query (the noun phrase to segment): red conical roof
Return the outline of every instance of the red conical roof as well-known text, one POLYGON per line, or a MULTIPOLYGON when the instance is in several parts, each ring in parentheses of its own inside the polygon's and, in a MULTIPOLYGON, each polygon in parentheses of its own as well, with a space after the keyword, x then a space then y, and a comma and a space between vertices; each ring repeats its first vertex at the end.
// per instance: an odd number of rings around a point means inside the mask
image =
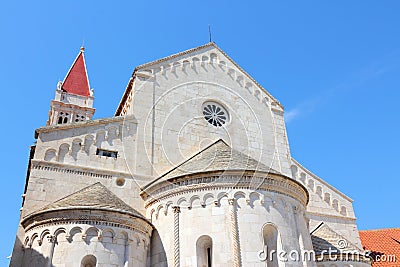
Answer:
POLYGON ((63 82, 62 89, 66 91, 67 93, 72 94, 83 96, 90 96, 90 89, 88 77, 85 63, 84 54, 84 48, 82 47, 77 57, 72 65, 63 82))

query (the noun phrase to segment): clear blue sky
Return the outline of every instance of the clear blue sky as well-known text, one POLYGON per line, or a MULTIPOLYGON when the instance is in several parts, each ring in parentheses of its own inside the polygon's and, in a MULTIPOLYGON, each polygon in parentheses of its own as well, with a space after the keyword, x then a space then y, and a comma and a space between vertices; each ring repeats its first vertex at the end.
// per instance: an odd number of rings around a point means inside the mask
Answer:
POLYGON ((84 40, 90 81, 95 90, 96 118, 112 116, 133 70, 137 65, 208 42, 208 23, 212 26, 213 40, 284 105, 287 113, 287 126, 292 155, 312 171, 355 200, 354 205, 360 229, 399 227, 400 215, 398 206, 400 189, 399 162, 400 36, 400 1, 316 1, 204 1, 63 1, 2 1, 0 8, 1 42, 0 87, 2 98, 1 112, 3 117, 1 130, 2 150, 0 157, 2 173, 0 181, 2 213, 0 253, 0 265, 5 266, 13 244, 18 221, 27 165, 29 147, 34 141, 33 134, 35 129, 45 124, 58 79, 63 79, 84 40))

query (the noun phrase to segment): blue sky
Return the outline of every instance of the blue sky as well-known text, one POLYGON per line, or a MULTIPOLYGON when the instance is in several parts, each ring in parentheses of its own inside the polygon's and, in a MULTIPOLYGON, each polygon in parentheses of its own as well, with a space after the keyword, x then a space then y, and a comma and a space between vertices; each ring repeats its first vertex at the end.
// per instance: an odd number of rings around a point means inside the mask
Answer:
POLYGON ((2 149, 0 160, 2 166, 1 199, 3 213, 0 249, 0 265, 4 266, 11 251, 17 227, 27 165, 29 146, 34 143, 33 133, 36 128, 45 125, 50 104, 58 80, 64 78, 83 41, 86 48, 86 58, 91 86, 95 88, 96 118, 112 116, 133 70, 137 65, 208 42, 208 25, 211 25, 214 41, 285 106, 287 117, 287 126, 292 155, 309 169, 355 200, 354 205, 360 229, 399 227, 400 217, 397 206, 400 184, 398 165, 399 139, 400 57, 400 1, 220 1, 67 1, 2 1, 0 8, 1 42, 0 87, 3 101, 1 107, 3 118, 1 135, 2 149))

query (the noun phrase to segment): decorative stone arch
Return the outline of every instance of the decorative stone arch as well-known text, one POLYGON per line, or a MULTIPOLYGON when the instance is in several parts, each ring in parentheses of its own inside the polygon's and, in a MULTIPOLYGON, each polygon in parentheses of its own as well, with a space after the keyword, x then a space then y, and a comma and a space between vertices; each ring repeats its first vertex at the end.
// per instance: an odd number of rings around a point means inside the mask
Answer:
POLYGON ((69 151, 70 145, 66 143, 62 143, 59 147, 59 149, 57 161, 60 162, 64 162, 65 157, 68 153, 69 151))
POLYGON ((341 206, 340 210, 340 214, 344 216, 347 216, 347 208, 345 206, 341 206))
POLYGON ((83 234, 82 239, 83 239, 88 242, 91 242, 91 238, 97 237, 98 240, 101 240, 101 233, 100 229, 97 228, 93 226, 86 228, 83 234))
POLYGON ((199 203, 199 205, 194 207, 200 207, 201 203, 202 202, 200 197, 198 195, 194 195, 192 196, 191 197, 189 201, 189 209, 193 208, 193 205, 195 201, 198 201, 199 203))
POLYGON ((153 217, 155 214, 155 210, 156 209, 152 208, 149 215, 151 222, 153 221, 153 217))
POLYGON ((42 244, 44 240, 47 235, 50 235, 50 230, 48 229, 46 229, 42 231, 40 235, 39 241, 39 245, 40 245, 42 244))
POLYGON ((186 60, 183 60, 182 65, 182 72, 186 73, 186 70, 189 65, 190 67, 190 61, 186 60))
POLYGON ((322 188, 319 184, 317 187, 316 185, 316 193, 321 199, 322 197, 322 188))
POLYGON ((79 138, 75 138, 72 143, 71 148, 70 154, 74 159, 76 162, 78 153, 81 149, 82 147, 82 140, 79 138))
POLYGON ((47 150, 46 150, 44 158, 45 161, 55 161, 57 157, 57 153, 55 149, 51 148, 47 150))
POLYGON ((314 180, 312 179, 308 179, 308 183, 306 184, 308 184, 308 188, 309 188, 311 192, 314 192, 315 184, 314 180))
POLYGON ((87 155, 89 155, 91 146, 94 144, 94 136, 90 134, 88 135, 86 135, 84 139, 84 151, 85 151, 87 155))
POLYGON ((331 205, 331 196, 329 192, 325 192, 324 196, 324 200, 327 204, 331 205))
POLYGON ((141 240, 139 236, 137 234, 133 233, 132 236, 133 243, 134 243, 136 247, 139 247, 141 242, 141 240))
POLYGON ((96 132, 95 145, 96 147, 101 148, 102 142, 105 141, 106 135, 106 134, 105 130, 101 129, 96 132))
POLYGON ((79 233, 82 235, 82 239, 83 237, 83 229, 81 227, 77 226, 70 228, 68 235, 67 236, 68 241, 69 240, 72 241, 75 235, 79 233))
POLYGON ((224 199, 228 199, 228 195, 227 192, 223 191, 221 192, 219 192, 216 196, 218 197, 214 200, 214 204, 215 206, 219 206, 221 205, 221 201, 224 199))
POLYGON ((249 204, 250 206, 254 206, 254 203, 259 200, 261 205, 262 205, 263 201, 264 203, 263 195, 262 195, 259 193, 254 191, 249 193, 249 204))
POLYGON ((32 247, 35 245, 34 242, 35 240, 39 240, 37 242, 37 245, 39 245, 40 239, 38 233, 34 233, 30 239, 30 241, 29 246, 32 247))
POLYGON ((202 200, 203 198, 202 205, 204 207, 212 203, 213 202, 215 197, 214 194, 210 193, 206 193, 205 195, 204 193, 202 200))
POLYGON ((182 198, 178 199, 177 204, 177 206, 182 207, 189 207, 189 204, 186 198, 184 197, 180 197, 182 198))
POLYGON ((62 233, 68 234, 67 233, 67 232, 66 228, 62 227, 58 228, 53 232, 54 237, 55 236, 57 236, 62 233))
POLYGON ((238 208, 239 206, 239 201, 242 197, 246 202, 247 203, 249 202, 249 198, 248 198, 246 193, 242 191, 238 191, 233 194, 233 198, 234 198, 237 204, 236 205, 238 208))
POLYGON ((300 181, 304 184, 306 184, 306 174, 303 172, 301 172, 300 175, 300 181))
POLYGON ((332 206, 335 210, 339 212, 339 203, 337 199, 334 199, 332 202, 332 206))
POLYGON ((298 175, 298 167, 295 165, 291 165, 290 169, 291 169, 292 178, 295 179, 297 179, 298 175))
POLYGON ((115 242, 120 244, 121 245, 127 245, 129 240, 129 236, 128 232, 124 231, 125 230, 120 230, 117 235, 116 235, 114 239, 115 239, 115 242))
MULTIPOLYGON (((157 220, 160 213, 161 209, 165 209, 164 204, 159 204, 161 205, 157 206, 156 211, 156 216, 155 214, 156 218, 157 220)), ((165 212, 164 213, 165 215, 165 212)))
POLYGON ((112 125, 107 128, 107 133, 106 138, 107 142, 111 145, 113 145, 113 140, 115 140, 118 136, 117 130, 118 130, 116 126, 115 126, 112 125))
POLYGON ((29 236, 27 236, 24 241, 23 246, 25 248, 29 248, 31 244, 30 245, 30 240, 29 236))
POLYGON ((116 235, 114 230, 110 228, 106 228, 102 230, 102 242, 108 242, 112 243, 116 240, 114 240, 116 235))
POLYGON ((212 65, 216 63, 218 63, 218 55, 215 53, 210 53, 210 62, 212 65))

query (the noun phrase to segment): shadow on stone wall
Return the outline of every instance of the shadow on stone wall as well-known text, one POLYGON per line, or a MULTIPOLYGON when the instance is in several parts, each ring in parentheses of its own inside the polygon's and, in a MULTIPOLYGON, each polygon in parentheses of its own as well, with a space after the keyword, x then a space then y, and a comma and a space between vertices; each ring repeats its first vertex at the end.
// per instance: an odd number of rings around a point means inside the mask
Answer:
POLYGON ((25 248, 19 238, 16 238, 13 254, 9 265, 11 267, 42 267, 46 266, 55 267, 52 264, 48 265, 49 258, 44 256, 39 252, 34 249, 30 248, 25 248), (15 248, 19 248, 17 246, 22 249, 17 249, 15 248))
POLYGON ((150 259, 150 265, 151 267, 156 266, 168 266, 167 261, 166 253, 162 242, 158 232, 155 228, 153 232, 151 240, 150 259))

